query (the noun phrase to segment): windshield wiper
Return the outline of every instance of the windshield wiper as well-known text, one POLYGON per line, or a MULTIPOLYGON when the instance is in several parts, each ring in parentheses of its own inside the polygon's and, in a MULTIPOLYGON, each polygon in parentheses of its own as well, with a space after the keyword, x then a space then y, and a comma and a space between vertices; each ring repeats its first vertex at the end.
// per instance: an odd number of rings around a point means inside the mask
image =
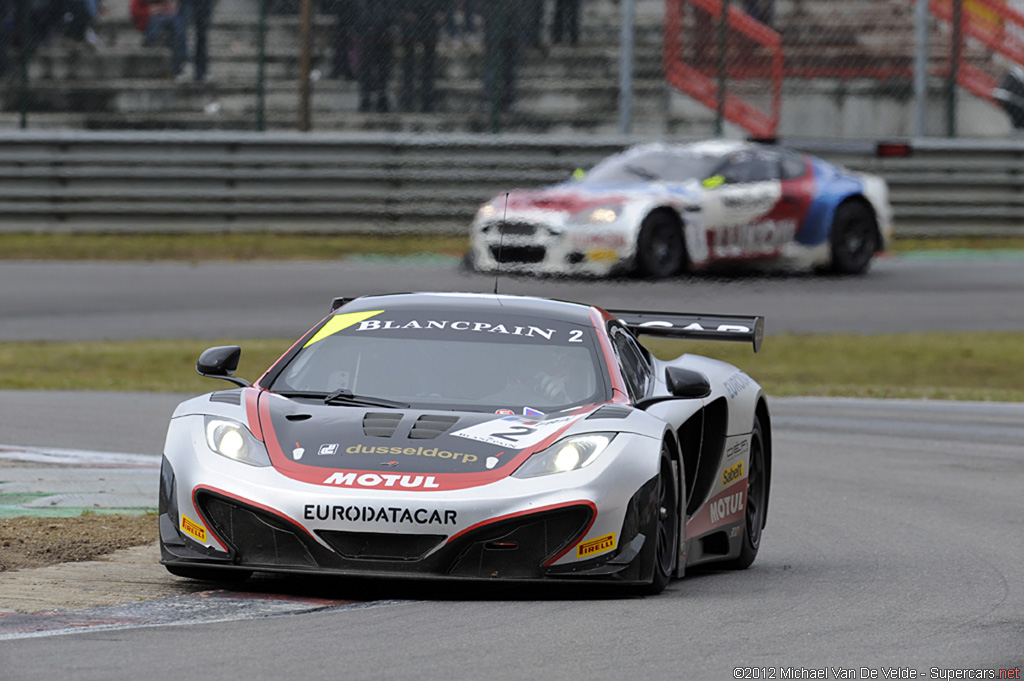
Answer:
POLYGON ((326 395, 323 400, 326 405, 336 401, 341 401, 376 406, 396 408, 410 408, 409 404, 399 402, 371 396, 354 395, 351 390, 345 388, 339 388, 326 395))
POLYGON ((348 389, 337 389, 330 393, 312 391, 281 391, 276 394, 289 398, 299 398, 320 399, 326 404, 341 401, 352 404, 358 404, 391 408, 409 408, 411 405, 378 397, 355 395, 348 389))

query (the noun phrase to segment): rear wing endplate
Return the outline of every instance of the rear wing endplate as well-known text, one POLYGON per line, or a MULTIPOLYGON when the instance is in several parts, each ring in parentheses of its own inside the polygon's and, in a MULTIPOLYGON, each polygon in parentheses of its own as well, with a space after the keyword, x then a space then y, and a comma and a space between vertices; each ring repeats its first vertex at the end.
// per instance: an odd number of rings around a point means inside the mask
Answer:
POLYGON ((755 353, 760 349, 764 334, 764 317, 758 316, 718 315, 616 310, 607 311, 624 323, 634 334, 672 338, 701 340, 738 341, 751 342, 755 353))

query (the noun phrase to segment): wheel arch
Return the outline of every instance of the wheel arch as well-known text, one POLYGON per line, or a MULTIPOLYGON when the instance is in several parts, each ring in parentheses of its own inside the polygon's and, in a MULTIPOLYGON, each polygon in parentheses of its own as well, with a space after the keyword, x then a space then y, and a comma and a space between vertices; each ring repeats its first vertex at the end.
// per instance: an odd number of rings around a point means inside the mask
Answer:
POLYGON ((678 501, 677 510, 678 517, 677 528, 677 558, 676 567, 673 577, 682 578, 685 574, 687 547, 686 538, 687 500, 687 489, 686 470, 683 458, 682 447, 676 432, 671 427, 666 427, 663 437, 663 441, 668 450, 670 458, 674 464, 678 475, 676 482, 676 497, 678 501))
POLYGON ((762 445, 765 459, 765 493, 764 514, 762 524, 762 528, 766 525, 768 509, 770 502, 771 481, 773 452, 771 418, 765 396, 761 394, 758 399, 755 409, 755 415, 761 425, 761 430, 763 441, 762 445))
POLYGON ((680 207, 667 203, 653 203, 641 213, 642 217, 636 222, 633 237, 634 244, 633 263, 634 270, 640 265, 640 242, 642 229, 647 220, 653 216, 664 215, 673 222, 679 231, 682 244, 682 260, 680 271, 687 271, 692 264, 686 231, 686 221, 682 215, 680 207))
POLYGON ((874 222, 875 240, 875 253, 879 252, 884 249, 885 240, 881 231, 880 218, 878 210, 868 197, 859 192, 854 192, 847 195, 837 202, 830 216, 829 225, 829 238, 831 238, 832 223, 841 206, 848 204, 858 204, 864 207, 871 215, 874 222))

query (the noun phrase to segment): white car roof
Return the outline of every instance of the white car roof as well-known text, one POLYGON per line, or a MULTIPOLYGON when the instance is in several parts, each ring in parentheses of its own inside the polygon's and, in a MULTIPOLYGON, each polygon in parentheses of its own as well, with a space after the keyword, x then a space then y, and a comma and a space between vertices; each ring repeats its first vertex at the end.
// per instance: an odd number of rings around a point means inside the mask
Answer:
POLYGON ((651 142, 635 145, 622 153, 629 155, 647 153, 653 151, 686 151, 700 155, 715 156, 721 156, 744 149, 755 148, 754 144, 739 140, 711 139, 688 143, 651 142))

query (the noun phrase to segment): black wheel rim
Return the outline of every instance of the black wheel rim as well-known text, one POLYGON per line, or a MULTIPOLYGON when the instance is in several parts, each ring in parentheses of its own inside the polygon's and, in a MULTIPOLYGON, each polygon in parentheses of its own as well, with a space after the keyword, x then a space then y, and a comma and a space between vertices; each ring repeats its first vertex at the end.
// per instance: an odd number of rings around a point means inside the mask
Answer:
POLYGON ((862 257, 870 247, 870 241, 869 230, 867 226, 857 221, 851 221, 847 226, 844 232, 842 240, 844 249, 851 257, 858 258, 862 257))
POLYGON ((850 214, 846 219, 837 235, 837 248, 844 260, 848 261, 848 266, 857 269, 863 266, 873 255, 875 248, 874 228, 870 220, 857 214, 850 214))
POLYGON ((672 273, 678 267, 680 256, 680 243, 677 237, 675 226, 664 222, 660 222, 654 225, 646 245, 646 257, 651 272, 659 276, 666 276, 672 273))
POLYGON ((662 466, 658 484, 658 509, 659 517, 657 527, 657 546, 656 557, 657 567, 662 574, 668 575, 672 572, 676 544, 675 546, 676 535, 675 528, 677 508, 675 501, 675 491, 672 480, 670 465, 666 461, 662 466))
POLYGON ((759 544, 763 520, 765 493, 764 463, 760 439, 756 434, 752 440, 749 464, 745 522, 747 536, 752 547, 757 548, 759 544))

